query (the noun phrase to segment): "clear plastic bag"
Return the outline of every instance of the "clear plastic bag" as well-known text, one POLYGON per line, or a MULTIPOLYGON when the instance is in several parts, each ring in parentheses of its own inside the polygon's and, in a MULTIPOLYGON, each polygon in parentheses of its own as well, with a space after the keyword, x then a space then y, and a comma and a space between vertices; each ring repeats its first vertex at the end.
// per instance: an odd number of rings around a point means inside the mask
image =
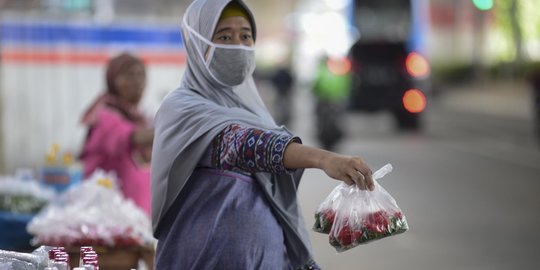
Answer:
POLYGON ((330 231, 334 222, 336 212, 340 201, 342 190, 348 189, 348 186, 344 184, 340 184, 332 190, 330 194, 326 198, 319 206, 315 214, 315 222, 313 228, 314 231, 321 233, 328 234, 330 231))
POLYGON ((394 199, 376 180, 381 178, 388 173, 392 171, 392 166, 387 164, 373 174, 375 182, 375 189, 372 191, 359 189, 355 186, 349 186, 345 184, 341 184, 332 191, 319 207, 315 215, 316 219, 313 230, 324 233, 328 232, 330 244, 335 247, 338 252, 342 252, 357 246, 361 244, 365 244, 375 240, 405 232, 408 230, 408 225, 404 215, 394 199))
POLYGON ((45 208, 28 224, 27 231, 34 236, 33 243, 55 246, 81 246, 85 245, 92 246, 152 246, 155 241, 152 235, 150 220, 145 213, 134 204, 132 200, 127 200, 116 187, 116 177, 114 173, 108 173, 98 170, 80 185, 71 187, 45 208))
POLYGON ((45 268, 48 264, 48 251, 53 247, 41 246, 35 250, 31 253, 24 253, 4 250, 0 250, 0 270, 40 270, 45 268))

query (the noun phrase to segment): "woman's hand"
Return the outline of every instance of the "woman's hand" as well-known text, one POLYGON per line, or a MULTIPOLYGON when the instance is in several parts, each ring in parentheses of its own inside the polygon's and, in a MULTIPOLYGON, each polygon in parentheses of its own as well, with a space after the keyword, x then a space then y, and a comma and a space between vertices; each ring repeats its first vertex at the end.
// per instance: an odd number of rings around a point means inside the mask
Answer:
POLYGON ((153 142, 154 136, 154 129, 152 128, 139 128, 135 130, 134 131, 131 138, 133 144, 139 146, 151 146, 153 142))
POLYGON ((372 172, 368 165, 359 157, 355 157, 340 155, 333 153, 329 153, 323 157, 321 161, 321 169, 330 177, 344 182, 349 185, 357 184, 358 188, 363 190, 367 189, 372 190, 374 189, 374 184, 372 176, 372 172))

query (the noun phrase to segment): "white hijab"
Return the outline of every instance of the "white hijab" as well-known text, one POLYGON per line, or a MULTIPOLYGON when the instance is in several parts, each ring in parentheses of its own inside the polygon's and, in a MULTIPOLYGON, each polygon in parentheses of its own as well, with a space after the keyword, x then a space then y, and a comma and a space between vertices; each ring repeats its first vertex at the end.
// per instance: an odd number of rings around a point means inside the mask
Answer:
MULTIPOLYGON (((235 1, 245 8, 250 17, 254 37, 256 37, 256 28, 252 13, 241 0, 196 0, 187 8, 182 24, 182 33, 187 55, 187 68, 180 87, 169 94, 163 101, 157 113, 155 121, 155 136, 153 146, 151 170, 152 216, 154 233, 159 229, 160 222, 176 199, 198 163, 215 136, 228 125, 235 123, 250 127, 272 130, 279 133, 290 133, 283 127, 278 127, 264 105, 258 93, 251 75, 241 85, 234 87, 225 87, 214 79, 209 72, 203 52, 207 50, 222 11, 229 2, 235 1)), ((299 169, 293 175, 285 174, 255 173, 254 176, 256 183, 260 185, 284 231, 289 258, 295 267, 303 266, 312 256, 311 246, 306 228, 296 198, 296 193, 303 170, 299 169)))

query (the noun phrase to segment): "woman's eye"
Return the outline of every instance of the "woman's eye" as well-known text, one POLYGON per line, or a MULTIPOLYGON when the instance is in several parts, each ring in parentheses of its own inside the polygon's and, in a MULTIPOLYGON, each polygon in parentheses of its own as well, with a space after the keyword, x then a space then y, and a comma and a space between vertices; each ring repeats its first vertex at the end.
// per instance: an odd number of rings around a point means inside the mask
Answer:
POLYGON ((252 38, 252 36, 248 34, 246 34, 241 37, 245 40, 253 39, 252 38))
POLYGON ((218 39, 224 41, 232 40, 231 39, 231 37, 229 36, 219 36, 218 39))

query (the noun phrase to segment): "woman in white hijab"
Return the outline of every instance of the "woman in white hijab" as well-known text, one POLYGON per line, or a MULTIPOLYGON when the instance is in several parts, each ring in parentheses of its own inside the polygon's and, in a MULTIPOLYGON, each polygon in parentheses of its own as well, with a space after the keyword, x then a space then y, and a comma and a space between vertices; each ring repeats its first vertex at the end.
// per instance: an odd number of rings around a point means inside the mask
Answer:
POLYGON ((253 79, 256 27, 253 15, 241 0, 195 0, 187 9, 182 22, 182 33, 187 55, 187 68, 180 87, 169 94, 163 101, 157 114, 151 167, 152 217, 154 234, 158 241, 155 269, 319 269, 313 260, 310 241, 297 201, 296 194, 303 168, 318 168, 334 179, 357 185, 362 189, 373 189, 371 171, 361 158, 344 156, 304 145, 284 127, 277 126, 259 97, 253 79))

